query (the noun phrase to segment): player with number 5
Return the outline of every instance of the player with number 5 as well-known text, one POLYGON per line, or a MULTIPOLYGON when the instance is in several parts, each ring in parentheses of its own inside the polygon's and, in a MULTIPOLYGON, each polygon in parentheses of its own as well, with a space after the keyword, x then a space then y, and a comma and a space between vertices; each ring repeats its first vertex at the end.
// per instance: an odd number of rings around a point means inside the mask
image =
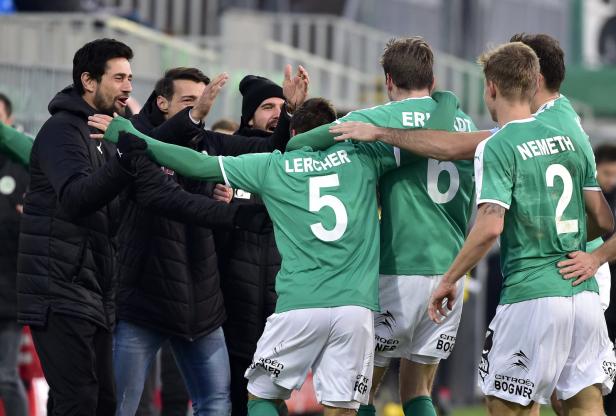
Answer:
MULTIPOLYGON (((307 147, 284 153, 277 152, 218 158, 156 141, 135 131, 127 120, 117 118, 111 123, 105 135, 106 139, 116 138, 119 130, 129 131, 147 141, 149 154, 159 163, 189 178, 214 181, 225 181, 228 185, 260 195, 273 221, 276 240, 282 259, 282 267, 276 278, 277 303, 275 313, 269 317, 263 334, 258 343, 252 364, 247 371, 249 398, 248 407, 250 416, 276 415, 282 400, 287 399, 292 391, 301 387, 309 370, 313 370, 317 399, 325 405, 328 416, 354 413, 361 403, 367 403, 372 378, 374 326, 372 312, 379 309, 378 285, 379 232, 376 195, 378 177, 406 162, 397 157, 392 147, 385 144, 341 143, 326 151, 316 152, 307 147)), ((333 121, 336 115, 327 102, 321 99, 310 99, 296 111, 291 122, 292 134, 304 132, 317 125, 333 121)), ((457 102, 444 95, 444 101, 433 106, 434 113, 426 125, 445 129, 453 124, 457 102)), ((309 144, 312 134, 308 132, 296 136, 289 144, 297 142, 309 144)), ((327 132, 328 126, 316 128, 327 132)))

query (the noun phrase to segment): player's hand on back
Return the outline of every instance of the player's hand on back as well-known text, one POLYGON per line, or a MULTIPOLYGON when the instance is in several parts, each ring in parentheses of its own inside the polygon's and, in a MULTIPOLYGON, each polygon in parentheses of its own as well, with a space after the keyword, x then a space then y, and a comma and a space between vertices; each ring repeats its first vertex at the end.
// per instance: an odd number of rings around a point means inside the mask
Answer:
POLYGON ((456 299, 457 291, 456 284, 447 282, 443 278, 432 294, 429 303, 428 310, 429 318, 439 325, 447 315, 453 308, 456 299))
POLYGON ((379 136, 379 127, 365 122, 350 121, 334 125, 329 128, 329 132, 336 135, 335 140, 338 141, 342 141, 350 139, 358 141, 371 142, 377 141, 379 136))
POLYGON ((561 261, 557 265, 560 269, 559 271, 564 279, 576 279, 571 285, 576 286, 594 276, 601 265, 598 260, 593 254, 579 251, 568 254, 569 259, 561 261))

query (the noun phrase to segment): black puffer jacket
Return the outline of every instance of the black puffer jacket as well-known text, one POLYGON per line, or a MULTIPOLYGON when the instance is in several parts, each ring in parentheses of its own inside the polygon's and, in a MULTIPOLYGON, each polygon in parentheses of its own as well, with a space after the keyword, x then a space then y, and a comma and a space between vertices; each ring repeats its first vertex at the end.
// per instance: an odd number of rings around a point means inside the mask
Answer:
MULTIPOLYGON (((220 286, 216 254, 212 232, 207 226, 231 228, 237 208, 209 199, 214 185, 202 182, 190 181, 152 163, 139 160, 137 177, 123 199, 124 218, 119 235, 120 285, 118 295, 118 318, 187 339, 195 339, 207 334, 219 327, 226 318, 220 286), (159 199, 169 204, 186 197, 189 192, 202 201, 208 201, 214 207, 198 210, 193 214, 204 216, 207 221, 204 226, 188 225, 177 220, 187 221, 191 215, 182 212, 185 208, 168 206, 163 209, 155 209, 149 197, 158 194, 159 199), (160 177, 169 184, 175 189, 161 190, 160 177)), ((186 110, 166 122, 155 104, 156 97, 154 93, 145 104, 141 112, 132 118, 133 125, 143 133, 156 137, 168 137, 183 138, 187 141, 200 134, 201 130, 189 120, 186 110)))
POLYGON ((49 310, 83 318, 109 329, 113 326, 115 311, 114 293, 115 245, 113 240, 120 217, 118 195, 132 179, 132 175, 121 167, 115 153, 115 146, 90 140, 87 117, 95 112, 71 86, 58 93, 49 104, 50 117, 42 127, 33 144, 30 167, 30 187, 25 199, 19 242, 18 273, 18 320, 23 324, 44 325, 49 310))
POLYGON ((0 155, 0 321, 15 321, 17 316, 17 293, 16 289, 17 271, 17 253, 19 233, 20 215, 16 207, 23 204, 23 197, 28 183, 29 175, 24 167, 12 161, 4 155, 0 155))
MULTIPOLYGON (((224 328, 229 354, 251 359, 256 349, 257 342, 263 331, 267 317, 274 312, 276 303, 275 278, 280 268, 281 258, 276 246, 273 230, 265 233, 259 234, 243 230, 236 230, 224 233, 217 233, 217 248, 220 258, 219 265, 222 277, 222 287, 228 315, 224 328)), ((261 200, 256 196, 236 189, 232 204, 262 204, 261 200)), ((237 135, 257 137, 267 140, 272 134, 262 130, 252 129, 244 127, 235 133, 237 135)))

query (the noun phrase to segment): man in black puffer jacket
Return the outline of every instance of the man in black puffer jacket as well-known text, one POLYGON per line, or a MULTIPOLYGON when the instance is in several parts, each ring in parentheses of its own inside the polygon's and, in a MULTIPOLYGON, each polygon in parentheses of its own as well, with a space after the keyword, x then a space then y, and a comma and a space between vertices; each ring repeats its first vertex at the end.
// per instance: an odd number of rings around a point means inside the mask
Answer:
MULTIPOLYGON (((205 227, 190 227, 135 201, 146 185, 141 179, 141 170, 133 185, 128 189, 119 239, 120 288, 118 294, 118 324, 115 335, 114 364, 119 402, 117 415, 133 415, 138 405, 149 365, 164 341, 169 341, 190 393, 195 414, 228 414, 231 404, 229 397, 229 364, 222 327, 225 316, 212 231, 205 227)), ((218 91, 228 77, 223 74, 207 85, 210 81, 196 68, 176 68, 168 71, 156 86, 141 112, 131 119, 134 127, 147 134, 189 146, 212 155, 235 155, 248 152, 261 152, 284 148, 289 138, 288 120, 271 139, 235 137, 203 130, 201 123, 218 91)), ((188 180, 163 167, 158 169, 189 192, 202 195, 212 195, 214 184, 188 180)), ((235 210, 254 210, 256 206, 227 205, 231 216, 235 210)))
POLYGON ((75 55, 73 63, 73 86, 62 91, 48 104, 51 115, 36 137, 32 150, 30 168, 30 189, 26 196, 20 234, 18 266, 18 318, 21 324, 30 324, 35 345, 49 386, 54 415, 112 415, 116 409, 111 366, 111 328, 114 321, 114 251, 112 239, 119 219, 117 196, 132 179, 130 160, 135 153, 126 142, 119 146, 123 154, 119 155, 113 145, 91 141, 87 118, 97 112, 123 114, 126 100, 132 91, 129 59, 133 56, 130 47, 114 40, 100 39, 84 45, 75 55))

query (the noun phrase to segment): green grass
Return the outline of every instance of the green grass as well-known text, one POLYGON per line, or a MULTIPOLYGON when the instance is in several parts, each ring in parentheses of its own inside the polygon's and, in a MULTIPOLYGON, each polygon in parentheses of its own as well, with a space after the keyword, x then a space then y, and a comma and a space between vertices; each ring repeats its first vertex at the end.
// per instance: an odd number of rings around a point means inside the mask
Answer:
MULTIPOLYGON (((483 406, 476 406, 467 408, 454 410, 452 413, 452 416, 483 416, 488 414, 483 406)), ((555 413, 547 406, 543 406, 541 412, 541 416, 555 416, 555 413)))

